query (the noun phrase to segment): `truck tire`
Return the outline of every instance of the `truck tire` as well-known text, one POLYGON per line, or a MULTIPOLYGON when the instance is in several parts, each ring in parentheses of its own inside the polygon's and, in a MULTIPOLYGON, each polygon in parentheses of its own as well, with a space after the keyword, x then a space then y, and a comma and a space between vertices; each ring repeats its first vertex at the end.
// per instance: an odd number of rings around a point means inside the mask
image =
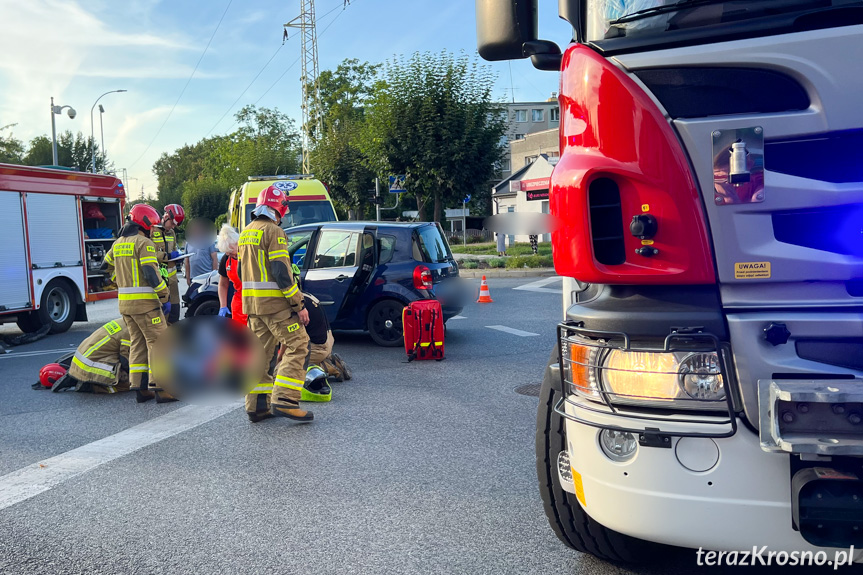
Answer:
MULTIPOLYGON (((630 537, 611 530, 594 521, 581 507, 576 497, 562 488, 557 468, 558 454, 566 448, 564 419, 552 409, 560 397, 560 383, 550 376, 551 371, 547 369, 541 388, 537 418, 536 444, 537 472, 540 494, 549 524, 556 535, 566 546, 581 552, 589 553, 603 560, 634 563, 643 563, 662 555, 658 552, 663 546, 630 537)), ((553 362, 557 361, 556 349, 553 355, 553 362)))
POLYGON ((34 333, 44 326, 49 325, 49 333, 54 334, 64 333, 70 328, 76 317, 78 309, 78 302, 71 284, 62 279, 55 279, 48 283, 42 292, 40 309, 18 317, 17 324, 24 333, 34 333))

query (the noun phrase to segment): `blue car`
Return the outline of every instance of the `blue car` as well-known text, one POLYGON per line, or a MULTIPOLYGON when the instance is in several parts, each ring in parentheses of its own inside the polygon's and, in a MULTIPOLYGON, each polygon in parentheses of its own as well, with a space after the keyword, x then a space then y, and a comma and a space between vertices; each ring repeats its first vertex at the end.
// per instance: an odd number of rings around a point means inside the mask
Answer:
POLYGON ((302 287, 321 301, 333 330, 366 330, 377 344, 384 346, 402 345, 402 309, 411 302, 420 299, 440 299, 442 304, 444 321, 459 314, 463 308, 458 268, 440 226, 436 223, 352 222, 321 222, 286 229, 289 254, 301 270, 302 287))

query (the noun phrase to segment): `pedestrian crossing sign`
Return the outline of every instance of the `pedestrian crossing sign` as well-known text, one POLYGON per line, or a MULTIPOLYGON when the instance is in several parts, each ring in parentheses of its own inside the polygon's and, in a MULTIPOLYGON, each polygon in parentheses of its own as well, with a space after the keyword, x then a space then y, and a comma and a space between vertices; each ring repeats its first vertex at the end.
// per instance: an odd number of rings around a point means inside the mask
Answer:
POLYGON ((405 175, 400 175, 398 176, 390 176, 389 179, 390 186, 389 189, 390 193, 406 193, 405 184, 405 175))

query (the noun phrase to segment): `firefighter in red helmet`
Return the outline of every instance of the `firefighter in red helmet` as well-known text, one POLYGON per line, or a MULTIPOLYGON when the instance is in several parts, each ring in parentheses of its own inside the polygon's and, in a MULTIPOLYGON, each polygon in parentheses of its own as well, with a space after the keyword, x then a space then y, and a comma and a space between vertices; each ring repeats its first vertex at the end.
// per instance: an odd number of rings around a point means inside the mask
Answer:
POLYGON ((279 224, 288 209, 288 193, 297 186, 295 182, 281 181, 267 188, 259 194, 253 214, 253 220, 241 233, 238 244, 239 275, 242 282, 242 298, 243 310, 248 316, 248 327, 260 338, 265 350, 256 387, 246 396, 246 410, 250 421, 255 422, 270 416, 284 417, 301 422, 312 421, 313 414, 300 408, 299 403, 305 379, 304 363, 307 353, 309 338, 304 327, 310 322, 308 312, 304 307, 304 299, 292 270, 286 237, 279 224), (273 376, 269 376, 269 361, 279 343, 284 351, 273 376))
POLYGON ((137 204, 131 208, 127 224, 120 230, 118 238, 106 254, 103 267, 115 274, 118 287, 119 310, 129 330, 130 347, 129 356, 129 365, 131 388, 135 390, 137 401, 141 403, 155 397, 160 402, 175 399, 160 389, 151 379, 152 354, 155 343, 167 327, 164 312, 170 313, 169 290, 160 272, 155 246, 149 237, 151 229, 161 221, 160 214, 152 207, 146 204, 137 204))
POLYGON ((179 321, 180 309, 180 303, 179 284, 177 276, 179 261, 169 261, 178 258, 181 254, 176 248, 176 234, 175 230, 185 219, 184 209, 178 204, 167 204, 165 208, 160 224, 152 227, 150 237, 156 247, 157 258, 164 278, 169 290, 170 311, 167 315, 167 321, 169 325, 179 321))

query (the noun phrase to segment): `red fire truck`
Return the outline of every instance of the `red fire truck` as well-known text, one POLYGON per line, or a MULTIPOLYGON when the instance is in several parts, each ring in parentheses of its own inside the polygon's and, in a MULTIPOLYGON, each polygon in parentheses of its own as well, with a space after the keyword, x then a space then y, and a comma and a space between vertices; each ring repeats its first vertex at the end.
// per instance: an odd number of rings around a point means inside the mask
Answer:
POLYGON ((86 303, 117 297, 116 286, 99 269, 105 254, 112 244, 123 221, 125 190, 120 180, 112 176, 83 173, 68 170, 0 164, 0 274, 2 281, 0 292, 0 323, 15 321, 24 332, 32 333, 47 325, 51 334, 67 331, 73 322, 87 320, 86 303))
POLYGON ((661 555, 655 544, 723 551, 767 550, 788 564, 823 564, 837 551, 863 547, 863 105, 863 2, 856 0, 559 0, 559 15, 572 25, 572 40, 562 52, 555 43, 537 38, 537 0, 476 0, 479 55, 491 61, 530 57, 537 68, 560 71, 560 158, 550 179, 550 208, 560 227, 553 234, 554 265, 564 280, 564 319, 543 381, 537 424, 537 468, 541 493, 551 528, 567 546, 608 559, 639 560, 661 555))

